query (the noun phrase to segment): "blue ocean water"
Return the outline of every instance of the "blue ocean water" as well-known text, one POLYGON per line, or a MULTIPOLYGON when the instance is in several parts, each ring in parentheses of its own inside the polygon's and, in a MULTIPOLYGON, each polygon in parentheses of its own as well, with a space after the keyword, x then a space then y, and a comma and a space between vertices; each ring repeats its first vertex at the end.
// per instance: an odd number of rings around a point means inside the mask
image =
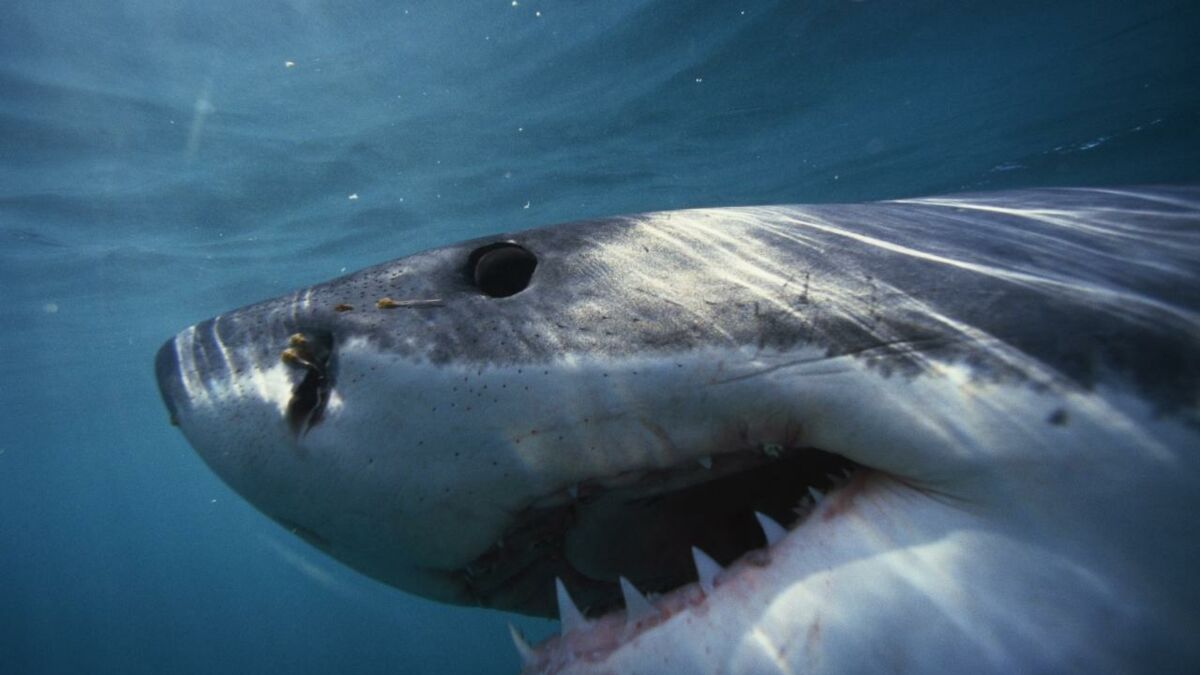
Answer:
POLYGON ((616 213, 695 206, 870 199, 1006 187, 1196 182, 1200 172, 1200 5, 1193 2, 662 2, 265 0, 261 2, 128 0, 52 3, 9 0, 0 14, 0 382, 0 671, 7 673, 513 672, 518 664, 503 624, 511 619, 534 637, 554 629, 553 623, 430 603, 372 582, 324 558, 254 511, 213 476, 168 423, 152 378, 152 356, 160 343, 182 327, 218 312, 440 243, 505 230, 616 213))

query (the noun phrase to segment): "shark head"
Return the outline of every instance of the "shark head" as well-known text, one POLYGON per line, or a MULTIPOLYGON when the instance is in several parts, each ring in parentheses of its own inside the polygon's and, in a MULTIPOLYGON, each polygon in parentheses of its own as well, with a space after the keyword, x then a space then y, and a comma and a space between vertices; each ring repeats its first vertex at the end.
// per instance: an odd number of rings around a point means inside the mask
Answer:
POLYGON ((1105 670, 1200 661, 1200 587, 1191 579, 1197 546, 1200 361, 1198 194, 1194 189, 1132 191, 1052 190, 855 205, 760 207, 666 212, 570 224, 467 242, 412 255, 199 323, 165 343, 155 367, 170 417, 213 470, 258 509, 327 554, 395 587, 442 601, 562 618, 563 633, 534 649, 514 635, 529 672, 795 672, 815 670, 1105 670))

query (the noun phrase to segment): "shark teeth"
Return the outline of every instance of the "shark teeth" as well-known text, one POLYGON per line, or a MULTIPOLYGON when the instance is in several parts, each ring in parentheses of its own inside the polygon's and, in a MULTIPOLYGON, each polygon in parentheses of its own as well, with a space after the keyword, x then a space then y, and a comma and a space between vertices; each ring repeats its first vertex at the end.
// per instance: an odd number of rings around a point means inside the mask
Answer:
POLYGON ((754 515, 762 530, 768 546, 773 546, 787 535, 787 530, 776 521, 764 514, 756 511, 754 515))
MULTIPOLYGON (((640 591, 628 577, 618 576, 618 583, 625 607, 623 639, 658 623, 673 613, 672 605, 662 605, 657 598, 653 601, 640 591)), ((568 640, 582 639, 565 636, 599 626, 612 626, 604 618, 591 621, 586 618, 572 599, 562 579, 555 577, 555 587, 560 619, 560 634, 568 640)), ((698 585, 705 596, 713 596, 719 575, 725 571, 722 565, 698 547, 692 545, 691 552, 698 585)), ((768 549, 778 544, 790 534, 789 528, 765 513, 754 511, 753 515, 761 530, 768 549)), ((532 668, 543 656, 539 656, 540 648, 533 648, 516 627, 509 623, 510 636, 521 659, 523 668, 532 668)), ((827 493, 810 484, 802 494, 793 510, 801 521, 821 505, 827 493)), ((842 469, 834 473, 826 474, 825 490, 836 490, 846 484, 855 474, 853 470, 842 469)), ((581 485, 577 483, 566 487, 564 492, 577 500, 581 485)), ((707 456, 694 460, 707 469, 712 467, 712 457, 707 456)), ((629 481, 628 477, 617 477, 612 482, 629 481)))
POLYGON ((699 583, 706 595, 711 595, 714 589, 714 582, 716 577, 723 569, 717 562, 697 547, 693 546, 691 549, 693 559, 697 572, 699 583))
POLYGON ((535 659, 535 653, 533 649, 521 633, 512 623, 508 623, 509 632, 515 647, 521 659, 523 666, 527 666, 533 663, 535 659))
POLYGON ((561 632, 565 634, 586 627, 587 621, 571 599, 561 579, 555 578, 557 599, 560 616, 561 632))
POLYGON ((621 575, 619 582, 626 609, 626 623, 630 626, 647 617, 657 614, 657 610, 641 592, 625 577, 621 575))

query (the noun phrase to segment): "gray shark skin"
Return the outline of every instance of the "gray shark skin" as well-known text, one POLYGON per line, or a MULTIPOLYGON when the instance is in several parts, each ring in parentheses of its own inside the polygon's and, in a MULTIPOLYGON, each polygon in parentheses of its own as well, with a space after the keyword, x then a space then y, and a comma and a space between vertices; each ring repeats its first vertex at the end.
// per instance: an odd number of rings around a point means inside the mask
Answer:
POLYGON ((534 649, 513 633, 527 673, 1047 672, 1196 671, 1200 668, 1200 519, 1200 187, 1048 189, 853 204, 702 209, 616 217, 495 236, 418 253, 201 322, 168 341, 157 355, 156 374, 170 416, 212 470, 258 509, 333 557, 397 588, 443 601, 563 618, 563 633, 534 649))

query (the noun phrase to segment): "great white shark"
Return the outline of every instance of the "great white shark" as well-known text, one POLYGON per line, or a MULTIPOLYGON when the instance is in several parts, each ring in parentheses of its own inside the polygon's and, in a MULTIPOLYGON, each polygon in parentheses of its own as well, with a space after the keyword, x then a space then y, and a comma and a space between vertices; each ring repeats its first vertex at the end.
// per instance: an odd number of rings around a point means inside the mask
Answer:
POLYGON ((562 634, 534 648, 513 634, 529 673, 1088 672, 1200 670, 1200 344, 1200 187, 1128 189, 1047 189, 850 204, 701 209, 633 215, 492 236, 411 255, 198 323, 169 340, 157 354, 156 373, 169 416, 212 469, 257 508, 316 547, 372 577, 431 599, 562 619, 562 634))

